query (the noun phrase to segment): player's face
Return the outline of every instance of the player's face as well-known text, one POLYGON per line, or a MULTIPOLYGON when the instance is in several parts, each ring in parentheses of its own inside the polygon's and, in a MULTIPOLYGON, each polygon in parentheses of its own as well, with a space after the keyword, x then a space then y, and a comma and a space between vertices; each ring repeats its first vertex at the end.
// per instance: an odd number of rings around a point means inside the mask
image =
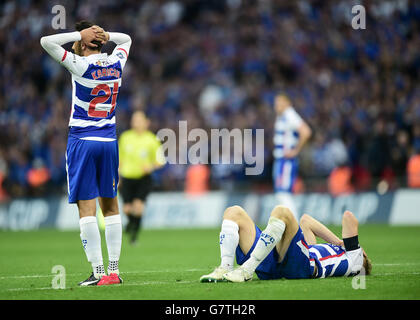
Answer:
POLYGON ((289 99, 284 96, 280 95, 275 98, 275 111, 280 114, 288 107, 290 106, 290 102, 289 99))
POLYGON ((141 112, 138 112, 134 114, 132 118, 131 123, 132 128, 133 128, 140 131, 146 130, 148 126, 149 122, 145 115, 141 112))

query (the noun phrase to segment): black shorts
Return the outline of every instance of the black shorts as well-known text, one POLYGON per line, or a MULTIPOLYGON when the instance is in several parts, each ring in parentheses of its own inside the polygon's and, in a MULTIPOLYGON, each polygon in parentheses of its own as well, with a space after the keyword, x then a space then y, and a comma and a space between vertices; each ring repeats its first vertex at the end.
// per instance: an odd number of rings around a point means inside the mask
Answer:
POLYGON ((120 189, 121 195, 123 199, 123 203, 131 203, 135 199, 139 199, 145 202, 147 195, 152 191, 152 179, 150 174, 139 179, 129 179, 121 177, 122 184, 120 189))

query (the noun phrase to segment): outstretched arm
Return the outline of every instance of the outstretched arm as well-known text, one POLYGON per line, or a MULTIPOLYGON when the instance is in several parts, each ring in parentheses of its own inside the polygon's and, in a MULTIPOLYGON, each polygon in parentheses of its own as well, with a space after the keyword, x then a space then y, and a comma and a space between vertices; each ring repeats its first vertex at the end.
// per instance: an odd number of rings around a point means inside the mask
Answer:
POLYGON ((100 28, 94 25, 93 27, 79 31, 56 34, 55 35, 45 36, 40 39, 40 44, 44 49, 53 59, 62 64, 70 71, 74 73, 78 74, 80 70, 79 69, 83 70, 83 66, 80 68, 80 64, 73 63, 77 60, 80 60, 80 57, 70 52, 68 52, 61 46, 69 42, 82 41, 89 46, 94 47, 98 46, 91 41, 98 40, 103 40, 100 38, 101 34, 100 28))
POLYGON ((300 220, 300 226, 304 235, 306 242, 310 245, 316 244, 316 237, 318 237, 329 243, 336 245, 343 245, 343 241, 336 236, 335 234, 319 221, 307 214, 304 214, 300 220))

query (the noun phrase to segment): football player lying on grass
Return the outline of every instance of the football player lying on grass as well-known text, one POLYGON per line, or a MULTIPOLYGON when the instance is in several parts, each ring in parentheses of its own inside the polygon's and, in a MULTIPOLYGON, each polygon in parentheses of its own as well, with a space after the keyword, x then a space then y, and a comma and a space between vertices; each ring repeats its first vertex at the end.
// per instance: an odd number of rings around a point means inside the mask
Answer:
POLYGON ((259 279, 264 280, 285 278, 290 279, 297 279, 320 278, 335 276, 354 276, 363 271, 367 276, 371 271, 371 263, 364 250, 360 247, 358 239, 358 219, 349 211, 345 211, 342 217, 342 240, 325 226, 311 216, 305 214, 300 218, 300 226, 291 211, 285 206, 278 205, 272 211, 266 228, 262 231, 257 227, 242 207, 234 206, 225 209, 220 235, 221 264, 211 273, 200 278, 200 282, 216 282, 220 281, 241 282, 251 280, 255 271, 259 279), (328 243, 316 244, 316 237, 323 239, 328 243), (235 254, 238 267, 234 269, 235 254))

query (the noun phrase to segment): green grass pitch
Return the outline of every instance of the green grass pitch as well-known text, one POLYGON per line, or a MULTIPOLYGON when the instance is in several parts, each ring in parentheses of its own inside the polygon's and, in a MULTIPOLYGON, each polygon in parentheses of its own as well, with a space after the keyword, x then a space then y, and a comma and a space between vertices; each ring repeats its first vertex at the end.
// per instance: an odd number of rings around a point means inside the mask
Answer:
MULTIPOLYGON (((141 232, 139 246, 131 247, 124 235, 120 269, 125 284, 105 287, 78 287, 76 283, 88 277, 91 271, 82 248, 78 232, 61 232, 54 230, 19 232, 0 231, 0 299, 137 299, 160 300, 213 300, 262 299, 266 300, 295 299, 420 299, 420 227, 393 227, 385 225, 361 225, 359 239, 373 262, 373 274, 366 278, 364 289, 353 289, 352 278, 335 278, 304 280, 282 280, 260 281, 254 274, 254 280, 243 284, 223 283, 199 283, 199 277, 211 271, 219 262, 218 229, 170 230, 145 230, 141 232), (64 266, 66 273, 66 289, 52 289, 53 274, 51 269, 56 265, 64 266)), ((105 241, 102 233, 104 261, 107 261, 105 241)), ((340 235, 340 227, 332 227, 333 231, 340 235)))

